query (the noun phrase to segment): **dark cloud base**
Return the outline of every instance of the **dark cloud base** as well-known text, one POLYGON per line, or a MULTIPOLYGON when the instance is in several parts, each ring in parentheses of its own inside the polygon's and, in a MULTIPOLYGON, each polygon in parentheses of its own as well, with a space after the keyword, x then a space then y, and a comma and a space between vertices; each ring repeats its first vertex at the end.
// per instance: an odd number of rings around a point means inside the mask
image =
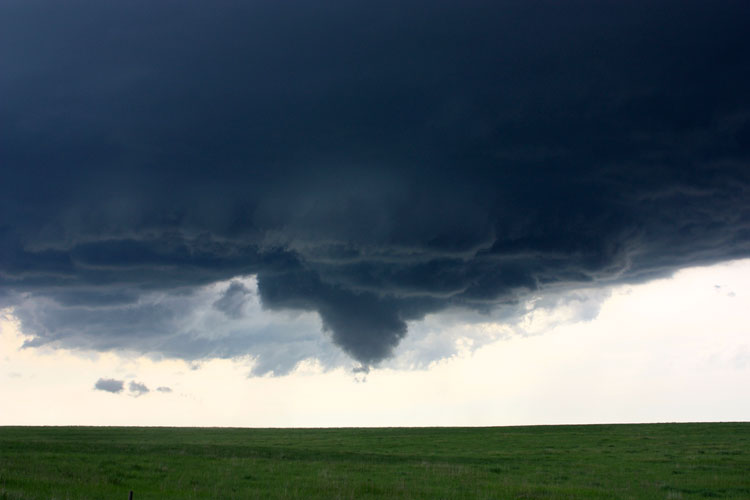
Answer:
MULTIPOLYGON (((32 344, 65 344, 78 335, 60 325, 87 325, 91 346, 165 352, 153 340, 168 321, 157 318, 164 310, 140 308, 144 294, 190 295, 199 287, 240 276, 257 275, 259 299, 266 308, 316 311, 334 343, 367 367, 393 355, 410 322, 451 307, 487 311, 554 287, 644 281, 682 267, 750 256, 750 18, 748 2, 575 2, 436 2, 427 9, 414 2, 388 2, 372 5, 318 2, 288 7, 276 3, 220 1, 209 10, 200 2, 69 2, 7 1, 0 6, 0 94, 2 168, 0 172, 0 302, 18 308, 24 330, 36 337, 32 344), (28 312, 32 301, 53 301, 45 314, 28 312)), ((212 306, 231 320, 243 318, 248 291, 232 284, 212 306)), ((235 340, 222 355, 248 354, 249 345, 235 340)))

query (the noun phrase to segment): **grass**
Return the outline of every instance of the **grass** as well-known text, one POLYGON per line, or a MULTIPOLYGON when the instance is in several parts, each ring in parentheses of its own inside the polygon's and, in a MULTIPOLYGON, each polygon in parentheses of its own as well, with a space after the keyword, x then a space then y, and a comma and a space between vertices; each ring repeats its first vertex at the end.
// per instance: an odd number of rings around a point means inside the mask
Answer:
POLYGON ((134 490, 134 500, 176 498, 387 498, 634 499, 750 498, 750 423, 714 423, 710 424, 667 424, 462 428, 285 429, 46 427, 0 427, 0 499, 127 499, 129 490, 134 490))

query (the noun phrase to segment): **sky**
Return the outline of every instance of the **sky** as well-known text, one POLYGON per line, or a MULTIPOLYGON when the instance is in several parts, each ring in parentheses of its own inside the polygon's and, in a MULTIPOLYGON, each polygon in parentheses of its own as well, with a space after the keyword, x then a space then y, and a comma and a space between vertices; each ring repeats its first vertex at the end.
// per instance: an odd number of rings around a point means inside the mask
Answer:
POLYGON ((122 2, 13 0, 0 3, 0 115, 0 308, 3 312, 0 397, 22 403, 0 412, 0 423, 191 425, 480 425, 616 421, 748 420, 748 407, 728 397, 748 390, 746 292, 750 238, 750 10, 745 1, 567 2, 540 1, 398 2, 300 2, 293 6, 267 1, 122 2))
MULTIPOLYGON (((0 398, 7 402, 0 412, 0 425, 117 425, 278 427, 401 426, 469 426, 649 422, 746 421, 750 412, 750 400, 746 397, 750 375, 750 326, 746 320, 750 304, 750 258, 728 263, 679 271, 674 277, 637 285, 619 285, 610 290, 595 320, 577 320, 564 308, 532 312, 510 332, 506 324, 486 322, 463 326, 452 336, 459 345, 456 354, 418 369, 391 364, 364 375, 340 367, 330 370, 313 361, 300 364, 292 373, 282 376, 251 376, 253 359, 212 359, 195 364, 181 360, 156 360, 143 356, 86 352, 47 348, 25 349, 17 323, 7 318, 0 323, 0 398), (470 341, 489 331, 503 332, 496 340, 478 346, 470 341)), ((441 328, 435 317, 428 328, 441 328)))

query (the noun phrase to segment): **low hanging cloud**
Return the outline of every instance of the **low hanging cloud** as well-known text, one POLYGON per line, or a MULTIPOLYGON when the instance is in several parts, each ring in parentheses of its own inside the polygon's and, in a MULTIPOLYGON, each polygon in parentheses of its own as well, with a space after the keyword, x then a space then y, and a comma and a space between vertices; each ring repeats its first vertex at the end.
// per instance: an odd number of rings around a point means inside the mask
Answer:
POLYGON ((151 391, 145 384, 134 381, 131 381, 128 386, 130 394, 136 397, 146 394, 151 391))
POLYGON ((113 393, 117 394, 123 391, 124 387, 124 381, 120 380, 100 378, 96 383, 94 387, 96 391, 97 390, 113 393))
MULTIPOLYGON (((95 383, 94 389, 96 390, 118 394, 124 393, 126 385, 124 380, 101 378, 95 383)), ((127 389, 129 396, 138 397, 147 394, 151 391, 146 384, 132 379, 127 385, 127 389)), ((159 386, 156 390, 157 392, 166 393, 172 393, 172 388, 165 386, 159 386)))
POLYGON ((464 324, 501 323, 522 334, 532 312, 560 321, 552 306, 584 319, 596 313, 600 291, 613 284, 641 282, 691 266, 750 256, 750 58, 750 13, 746 2, 639 1, 610 6, 587 1, 572 9, 557 2, 439 2, 428 9, 412 1, 372 5, 325 2, 288 8, 271 2, 182 3, 179 9, 142 2, 103 3, 30 0, 0 4, 0 55, 3 61, 0 136, 4 167, 0 171, 0 307, 11 307, 32 347, 39 345, 134 352, 196 361, 214 357, 250 357, 254 374, 287 374, 299 361, 313 357, 330 367, 354 361, 366 370, 400 354, 415 366, 454 352, 464 324))
POLYGON ((61 305, 57 300, 35 296, 20 298, 13 312, 28 332, 35 332, 35 336, 26 342, 25 347, 48 346, 100 351, 117 350, 126 353, 148 353, 157 358, 162 356, 196 362, 193 368, 198 369, 200 359, 245 356, 254 358, 253 373, 257 375, 289 373, 299 361, 315 357, 328 366, 340 363, 342 356, 330 347, 330 341, 320 334, 321 324, 316 315, 309 313, 264 311, 257 294, 256 280, 252 276, 205 286, 141 293, 138 303, 111 304, 94 307, 90 305, 61 305), (243 316, 227 315, 215 307, 216 302, 227 296, 227 291, 239 283, 247 290, 243 316))

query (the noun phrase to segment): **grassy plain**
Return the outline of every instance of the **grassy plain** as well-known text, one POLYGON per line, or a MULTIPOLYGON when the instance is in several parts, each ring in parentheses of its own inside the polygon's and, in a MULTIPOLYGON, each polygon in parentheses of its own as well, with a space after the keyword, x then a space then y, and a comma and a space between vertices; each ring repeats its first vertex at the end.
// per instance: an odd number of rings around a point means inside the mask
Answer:
POLYGON ((627 498, 662 499, 721 498, 750 499, 750 423, 720 423, 712 424, 668 424, 464 428, 246 429, 199 428, 18 427, 0 427, 0 499, 127 499, 129 491, 134 490, 134 500, 176 498, 401 498, 600 499, 627 498))

